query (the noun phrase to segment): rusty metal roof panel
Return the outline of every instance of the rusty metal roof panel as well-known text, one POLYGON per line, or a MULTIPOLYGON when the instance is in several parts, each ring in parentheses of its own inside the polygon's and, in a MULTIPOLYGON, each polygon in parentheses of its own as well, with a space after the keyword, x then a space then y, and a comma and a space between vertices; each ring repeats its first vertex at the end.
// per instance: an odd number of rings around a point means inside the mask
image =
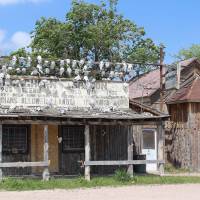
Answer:
MULTIPOLYGON (((153 71, 151 71, 143 75, 137 79, 130 82, 129 85, 129 97, 130 99, 134 99, 142 97, 148 97, 155 93, 160 87, 160 71, 161 70, 157 69, 153 71)), ((164 72, 162 73, 165 73, 165 69, 164 72)))
POLYGON ((167 103, 170 104, 178 102, 200 102, 200 77, 196 77, 195 79, 185 85, 184 85, 177 91, 168 99, 167 103))

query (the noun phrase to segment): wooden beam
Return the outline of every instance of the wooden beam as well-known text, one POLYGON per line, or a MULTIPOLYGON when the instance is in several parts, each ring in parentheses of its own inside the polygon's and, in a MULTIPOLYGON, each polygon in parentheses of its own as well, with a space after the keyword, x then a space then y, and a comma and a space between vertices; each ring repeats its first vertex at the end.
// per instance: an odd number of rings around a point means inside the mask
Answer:
MULTIPOLYGON (((133 160, 133 141, 134 143, 133 136, 133 127, 131 126, 129 126, 128 129, 127 139, 128 149, 127 148, 128 152, 128 160, 131 161, 133 160)), ((127 173, 132 177, 133 177, 133 165, 128 165, 127 173)))
MULTIPOLYGON (((0 166, 2 163, 2 136, 3 132, 2 128, 2 124, 0 124, 0 166)), ((0 180, 1 182, 3 178, 3 174, 1 166, 0 168, 0 180)))
MULTIPOLYGON (((48 142, 48 125, 45 125, 44 128, 44 162, 48 162, 49 145, 48 142)), ((43 179, 44 181, 48 181, 50 177, 48 166, 47 165, 44 169, 43 174, 43 179)))
POLYGON ((20 120, 14 119, 16 120, 2 120, 0 121, 4 124, 26 124, 41 125, 83 125, 86 123, 80 122, 75 122, 67 120, 66 121, 64 120, 65 121, 57 120, 47 120, 49 121, 43 120, 26 120, 18 119, 20 120))
POLYGON ((48 121, 44 120, 26 120, 16 119, 14 120, 1 120, 1 123, 6 124, 22 124, 45 125, 43 124, 48 125, 87 125, 85 124, 92 125, 113 125, 120 125, 124 126, 135 125, 158 125, 159 122, 154 120, 155 121, 146 121, 140 120, 136 121, 128 120, 123 120, 125 121, 120 120, 112 121, 113 120, 107 121, 100 121, 102 122, 86 120, 85 122, 83 121, 72 121, 73 119, 71 121, 67 120, 53 120, 49 119, 48 121))
POLYGON ((40 162, 14 162, 4 163, 0 163, 0 168, 15 168, 13 167, 19 168, 34 167, 48 167, 50 163, 49 161, 47 162, 42 161, 40 162))
POLYGON ((122 161, 118 160, 120 161, 85 161, 84 164, 86 166, 105 166, 120 165, 118 166, 123 165, 134 165, 149 164, 161 163, 164 164, 164 161, 160 160, 162 161, 154 160, 131 160, 133 161, 129 160, 120 160, 122 161))
MULTIPOLYGON (((158 146, 158 153, 157 157, 158 155, 157 159, 160 160, 165 160, 165 138, 164 123, 162 120, 160 123, 160 125, 158 125, 158 132, 157 136, 158 146)), ((158 163, 158 169, 161 176, 164 175, 164 163, 158 163)))
MULTIPOLYGON (((85 162, 90 162, 90 155, 91 157, 90 153, 91 155, 90 150, 90 134, 89 127, 90 129, 89 125, 86 125, 85 128, 85 162)), ((90 181, 90 166, 88 165, 86 166, 85 167, 85 179, 89 181, 90 181)))
POLYGON ((133 108, 138 108, 140 112, 142 110, 144 112, 148 112, 152 114, 157 116, 165 114, 163 113, 162 113, 156 109, 141 103, 132 99, 130 99, 129 102, 130 107, 133 108))

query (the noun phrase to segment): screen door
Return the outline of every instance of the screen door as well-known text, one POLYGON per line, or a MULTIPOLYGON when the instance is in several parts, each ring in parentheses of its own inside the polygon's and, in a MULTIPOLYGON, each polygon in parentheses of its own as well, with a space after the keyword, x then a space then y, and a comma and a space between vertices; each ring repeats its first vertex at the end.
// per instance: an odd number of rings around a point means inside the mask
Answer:
MULTIPOLYGON (((142 133, 142 139, 143 145, 142 150, 142 154, 145 154, 146 156, 146 160, 156 160, 157 158, 157 142, 156 137, 157 139, 157 133, 155 129, 144 129, 142 133)), ((153 172, 157 171, 157 165, 156 163, 154 164, 147 164, 146 167, 146 171, 149 172, 153 172)))

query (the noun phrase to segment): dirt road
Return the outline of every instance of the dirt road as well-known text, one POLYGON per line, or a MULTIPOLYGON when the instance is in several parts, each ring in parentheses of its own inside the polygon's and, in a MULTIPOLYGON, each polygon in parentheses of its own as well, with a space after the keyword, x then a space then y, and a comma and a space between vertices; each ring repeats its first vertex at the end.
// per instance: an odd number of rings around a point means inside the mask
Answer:
POLYGON ((200 200, 200 184, 192 185, 173 185, 151 186, 134 186, 114 188, 104 188, 90 189, 68 190, 53 190, 22 192, 0 192, 0 200, 66 200, 123 200, 132 200, 136 199, 141 200, 194 200, 200 200))

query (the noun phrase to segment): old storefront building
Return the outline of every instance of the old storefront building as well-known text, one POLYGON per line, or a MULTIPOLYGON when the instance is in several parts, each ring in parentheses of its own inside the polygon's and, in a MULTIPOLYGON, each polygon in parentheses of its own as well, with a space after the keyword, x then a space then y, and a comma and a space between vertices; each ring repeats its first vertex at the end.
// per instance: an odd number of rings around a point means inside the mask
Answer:
POLYGON ((43 179, 48 180, 50 175, 74 175, 85 174, 86 179, 90 180, 90 174, 108 174, 112 173, 120 166, 126 167, 129 173, 133 175, 133 165, 144 164, 154 164, 155 169, 163 173, 164 155, 164 138, 163 121, 167 116, 157 113, 140 112, 129 108, 129 95, 128 84, 122 82, 102 81, 91 82, 79 81, 70 81, 66 79, 52 78, 42 78, 30 76, 26 77, 15 76, 5 80, 1 88, 0 95, 0 177, 5 176, 43 175, 43 179), (145 142, 147 149, 152 147, 155 151, 155 157, 147 160, 134 159, 136 155, 142 154, 141 148, 142 142, 141 138, 144 130, 136 128, 142 125, 150 126, 150 129, 146 129, 145 142), (153 133, 153 139, 149 134, 153 133))

